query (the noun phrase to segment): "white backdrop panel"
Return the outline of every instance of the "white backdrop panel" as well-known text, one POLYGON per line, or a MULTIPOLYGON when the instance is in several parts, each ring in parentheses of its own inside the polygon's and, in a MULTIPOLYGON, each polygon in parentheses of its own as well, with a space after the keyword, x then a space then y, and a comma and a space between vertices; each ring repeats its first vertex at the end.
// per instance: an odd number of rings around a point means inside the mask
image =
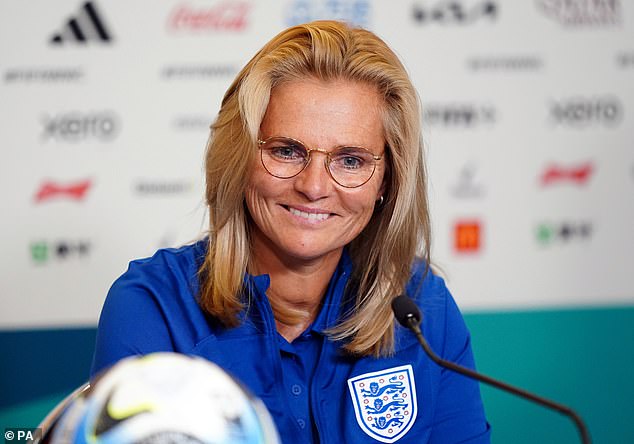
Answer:
POLYGON ((95 324, 108 287, 133 258, 148 256, 159 247, 180 245, 200 236, 205 228, 202 161, 209 128, 224 92, 241 66, 270 38, 289 24, 320 18, 340 18, 369 27, 385 39, 400 55, 420 92, 426 117, 424 123, 434 235, 433 256, 461 306, 469 310, 584 305, 631 304, 634 299, 634 236, 634 133, 634 6, 627 2, 487 1, 258 1, 234 0, 92 1, 60 0, 56 2, 5 0, 0 5, 0 137, 5 155, 0 165, 0 188, 2 195, 0 278, 0 328, 95 324), (99 37, 85 12, 92 6, 108 37, 99 37), (88 38, 83 44, 71 35, 71 18, 88 38), (50 43, 59 33, 64 44, 50 43))

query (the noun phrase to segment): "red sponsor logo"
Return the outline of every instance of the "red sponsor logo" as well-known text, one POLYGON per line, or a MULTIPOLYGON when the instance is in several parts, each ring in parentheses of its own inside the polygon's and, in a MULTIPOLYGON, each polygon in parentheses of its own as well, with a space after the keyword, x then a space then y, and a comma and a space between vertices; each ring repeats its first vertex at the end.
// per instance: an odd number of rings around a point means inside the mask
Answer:
POLYGON ((225 1, 214 6, 208 7, 196 8, 186 4, 180 5, 173 10, 168 19, 167 26, 169 30, 178 31, 241 31, 245 29, 247 25, 247 16, 251 8, 250 4, 246 2, 232 1, 225 1))
POLYGON ((91 180, 88 179, 67 185, 63 185, 50 181, 45 181, 38 190, 35 196, 35 200, 37 203, 57 198, 67 198, 78 201, 83 199, 88 191, 92 184, 91 180))
POLYGON ((581 185, 586 183, 589 179, 594 169, 593 163, 588 162, 578 166, 572 167, 565 167, 554 165, 547 167, 541 177, 541 184, 544 186, 562 182, 570 182, 581 185))
POLYGON ((478 221, 463 221, 457 222, 454 226, 454 247, 456 252, 465 253, 465 252, 470 253, 479 251, 481 247, 481 223, 478 221))

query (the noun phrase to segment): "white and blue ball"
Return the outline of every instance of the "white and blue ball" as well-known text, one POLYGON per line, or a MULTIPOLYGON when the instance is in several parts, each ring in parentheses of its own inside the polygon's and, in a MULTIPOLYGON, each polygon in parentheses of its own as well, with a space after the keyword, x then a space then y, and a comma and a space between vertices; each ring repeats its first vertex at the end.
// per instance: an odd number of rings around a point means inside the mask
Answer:
POLYGON ((71 403, 52 432, 51 444, 278 444, 279 440, 273 421, 262 402, 248 393, 237 381, 216 365, 204 359, 171 353, 156 353, 140 357, 133 357, 122 360, 95 380, 89 389, 71 403))

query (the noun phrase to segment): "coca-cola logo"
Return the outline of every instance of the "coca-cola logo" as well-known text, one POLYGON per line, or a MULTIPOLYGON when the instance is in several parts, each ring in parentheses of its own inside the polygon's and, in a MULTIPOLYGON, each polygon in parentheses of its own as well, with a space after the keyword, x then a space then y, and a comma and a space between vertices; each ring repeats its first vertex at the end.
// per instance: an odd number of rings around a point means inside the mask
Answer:
POLYGON ((87 139, 95 139, 101 141, 110 141, 116 137, 120 128, 120 123, 119 119, 115 113, 111 111, 98 111, 94 112, 70 112, 57 115, 42 115, 41 122, 43 126, 42 140, 46 141, 53 140, 68 142, 74 142, 83 141, 87 139))
POLYGON ((189 4, 182 4, 173 9, 168 18, 167 23, 168 30, 173 31, 226 31, 237 32, 245 30, 248 25, 248 16, 252 7, 250 3, 242 1, 225 1, 212 6, 206 6, 196 7, 189 4))

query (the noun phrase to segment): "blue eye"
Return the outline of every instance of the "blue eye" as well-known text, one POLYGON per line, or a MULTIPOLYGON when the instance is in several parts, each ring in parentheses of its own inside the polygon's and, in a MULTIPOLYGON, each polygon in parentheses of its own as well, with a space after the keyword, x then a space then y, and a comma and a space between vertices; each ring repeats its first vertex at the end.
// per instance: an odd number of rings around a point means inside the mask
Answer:
POLYGON ((293 147, 289 146, 285 146, 287 147, 279 147, 277 148, 273 151, 276 156, 287 158, 292 158, 297 155, 296 151, 293 147))
POLYGON ((359 168, 363 165, 363 160, 356 157, 350 156, 346 156, 339 161, 342 163, 343 168, 354 169, 359 168))
POLYGON ((353 148, 343 148, 338 150, 333 154, 331 155, 333 166, 333 168, 350 171, 364 169, 372 165, 371 156, 368 152, 353 148))
POLYGON ((293 161, 302 160, 306 158, 306 153, 304 149, 296 145, 288 144, 283 144, 281 145, 276 145, 268 147, 271 156, 277 160, 284 161, 293 161))

